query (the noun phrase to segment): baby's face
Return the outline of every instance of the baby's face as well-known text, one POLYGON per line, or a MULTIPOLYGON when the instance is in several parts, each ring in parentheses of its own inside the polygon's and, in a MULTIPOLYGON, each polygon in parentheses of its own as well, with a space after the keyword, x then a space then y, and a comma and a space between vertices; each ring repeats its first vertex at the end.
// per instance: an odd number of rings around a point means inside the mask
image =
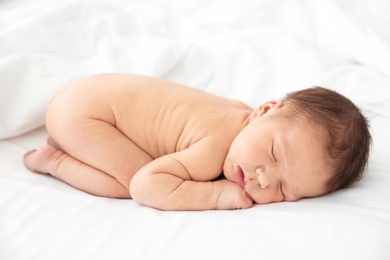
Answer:
POLYGON ((272 110, 256 118, 244 128, 234 140, 224 163, 224 174, 227 179, 237 183, 243 187, 248 195, 257 203, 262 204, 283 201, 295 201, 301 198, 318 196, 324 194, 325 189, 324 185, 330 174, 329 168, 326 164, 326 154, 324 146, 320 139, 320 135, 314 127, 290 121, 278 113, 277 108, 272 110))

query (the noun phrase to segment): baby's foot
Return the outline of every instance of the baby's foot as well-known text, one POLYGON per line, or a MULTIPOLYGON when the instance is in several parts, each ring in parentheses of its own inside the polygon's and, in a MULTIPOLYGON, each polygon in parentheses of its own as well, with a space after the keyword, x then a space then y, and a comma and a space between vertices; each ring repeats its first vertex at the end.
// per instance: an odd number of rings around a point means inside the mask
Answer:
POLYGON ((45 145, 36 150, 37 149, 35 149, 28 152, 24 155, 23 160, 26 167, 32 171, 39 173, 44 173, 48 174, 49 173, 46 167, 46 163, 58 150, 53 147, 49 145, 45 145))

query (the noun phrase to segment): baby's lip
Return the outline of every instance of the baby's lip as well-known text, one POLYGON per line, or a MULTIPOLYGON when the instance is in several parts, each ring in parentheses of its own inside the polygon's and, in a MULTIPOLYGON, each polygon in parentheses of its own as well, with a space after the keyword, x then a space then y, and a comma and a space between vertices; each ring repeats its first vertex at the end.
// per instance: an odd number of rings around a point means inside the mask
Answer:
POLYGON ((244 187, 245 185, 245 178, 244 173, 242 169, 239 165, 238 165, 234 167, 234 178, 235 182, 244 187))
MULTIPOLYGON (((242 169, 239 165, 238 165, 234 167, 234 174, 235 182, 242 186, 243 187, 245 187, 246 183, 246 178, 244 173, 242 169)), ((253 203, 254 201, 254 200, 245 190, 245 193, 246 197, 250 199, 253 203)))

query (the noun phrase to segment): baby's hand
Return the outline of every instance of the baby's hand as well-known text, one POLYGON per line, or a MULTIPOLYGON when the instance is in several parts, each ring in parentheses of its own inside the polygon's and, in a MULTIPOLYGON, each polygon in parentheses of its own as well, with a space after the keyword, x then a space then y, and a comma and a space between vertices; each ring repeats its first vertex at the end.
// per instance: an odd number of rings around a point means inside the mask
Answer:
POLYGON ((253 201, 246 196, 246 193, 244 189, 239 185, 233 182, 224 179, 216 182, 215 184, 223 186, 222 187, 222 191, 218 199, 216 209, 244 209, 249 208, 253 206, 253 201))

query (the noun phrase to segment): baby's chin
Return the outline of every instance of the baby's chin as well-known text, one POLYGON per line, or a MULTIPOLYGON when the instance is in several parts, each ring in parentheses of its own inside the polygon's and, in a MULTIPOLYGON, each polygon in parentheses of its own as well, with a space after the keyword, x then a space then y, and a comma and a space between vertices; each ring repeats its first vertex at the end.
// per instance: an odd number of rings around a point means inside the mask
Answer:
POLYGON ((256 202, 246 191, 245 193, 246 197, 250 199, 252 202, 252 203, 256 203, 256 202))

